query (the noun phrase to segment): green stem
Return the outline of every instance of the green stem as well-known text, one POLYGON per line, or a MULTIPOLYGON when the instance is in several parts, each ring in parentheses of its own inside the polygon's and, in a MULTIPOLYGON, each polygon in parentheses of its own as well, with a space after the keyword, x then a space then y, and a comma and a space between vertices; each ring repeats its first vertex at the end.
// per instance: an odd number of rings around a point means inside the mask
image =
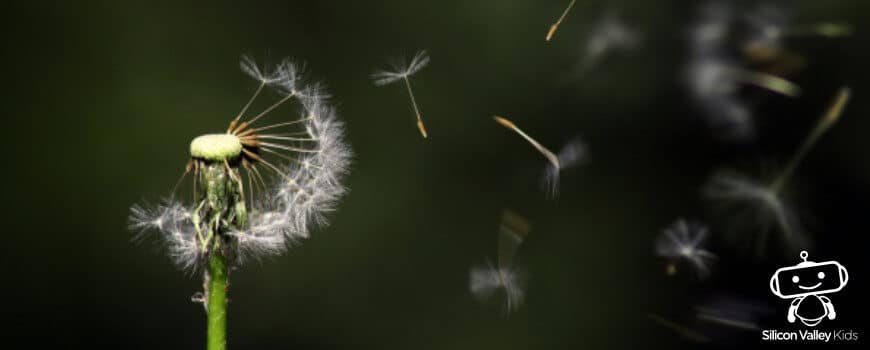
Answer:
POLYGON ((209 269, 208 304, 208 317, 207 350, 222 350, 226 349, 226 339, 227 291, 228 269, 226 258, 220 253, 220 249, 214 249, 210 255, 209 269))
POLYGON ((200 165, 205 204, 198 207, 192 218, 202 247, 209 260, 206 277, 206 285, 208 317, 207 324, 207 350, 226 350, 227 295, 229 266, 228 255, 234 243, 227 235, 227 231, 245 227, 247 223, 247 212, 244 201, 244 192, 238 171, 225 160, 221 162, 213 161, 200 165), (206 218, 205 226, 206 235, 202 234, 200 227, 202 218, 206 218))

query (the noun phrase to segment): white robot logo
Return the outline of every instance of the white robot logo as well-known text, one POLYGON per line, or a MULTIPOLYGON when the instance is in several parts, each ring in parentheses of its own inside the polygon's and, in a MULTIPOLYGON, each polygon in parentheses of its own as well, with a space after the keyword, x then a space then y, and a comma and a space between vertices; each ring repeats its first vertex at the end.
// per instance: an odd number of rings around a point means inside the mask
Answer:
POLYGON ((848 280, 848 273, 845 267, 835 261, 819 262, 807 261, 808 254, 805 250, 799 254, 803 261, 794 266, 779 268, 770 279, 770 288, 773 293, 783 299, 793 299, 789 308, 787 318, 788 322, 793 323, 798 319, 805 325, 812 327, 817 325, 826 317, 831 320, 836 319, 836 313, 833 304, 829 298, 822 295, 839 291, 845 286, 848 280))

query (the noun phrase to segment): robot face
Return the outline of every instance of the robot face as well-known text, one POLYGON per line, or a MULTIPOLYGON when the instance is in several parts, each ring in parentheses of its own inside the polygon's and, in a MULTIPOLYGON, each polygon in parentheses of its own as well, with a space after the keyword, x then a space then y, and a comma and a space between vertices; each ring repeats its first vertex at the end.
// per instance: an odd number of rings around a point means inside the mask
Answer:
POLYGON ((778 296, 782 298, 794 298, 814 294, 819 294, 832 293, 838 291, 843 288, 848 280, 848 275, 846 269, 837 262, 833 261, 819 263, 809 262, 804 262, 795 266, 778 269, 771 279, 770 284, 771 291, 778 296))

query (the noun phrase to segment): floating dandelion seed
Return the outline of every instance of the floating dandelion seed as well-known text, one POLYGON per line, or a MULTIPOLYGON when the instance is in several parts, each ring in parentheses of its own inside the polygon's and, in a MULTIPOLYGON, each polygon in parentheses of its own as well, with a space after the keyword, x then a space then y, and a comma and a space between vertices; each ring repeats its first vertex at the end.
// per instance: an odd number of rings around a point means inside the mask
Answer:
POLYGON ((790 24, 783 10, 766 5, 745 16, 747 25, 748 37, 741 48, 751 56, 762 59, 767 59, 777 56, 782 50, 782 41, 787 38, 814 37, 834 38, 848 36, 854 32, 852 26, 846 23, 838 22, 823 22, 807 24, 790 24))
POLYGON ((567 7, 566 7, 561 15, 557 20, 557 21, 552 24, 549 29, 546 36, 545 41, 550 42, 558 28, 569 12, 573 6, 576 0, 571 0, 567 7))
POLYGON ((183 205, 173 197, 158 206, 134 205, 130 210, 130 228, 139 231, 152 230, 160 232, 174 261, 183 269, 198 270, 204 267, 204 292, 193 298, 207 305, 209 321, 209 349, 222 349, 225 345, 226 300, 227 282, 230 266, 238 265, 249 259, 258 259, 283 253, 288 244, 307 237, 313 225, 326 225, 325 214, 333 210, 335 202, 347 191, 342 182, 350 161, 351 151, 343 139, 343 124, 336 119, 335 110, 326 103, 320 85, 303 86, 298 67, 287 59, 269 69, 261 69, 248 56, 243 56, 240 63, 242 70, 260 83, 253 95, 230 123, 225 133, 204 135, 194 138, 190 145, 191 158, 184 174, 193 173, 193 204, 183 205), (281 105, 294 98, 300 102, 302 112, 300 118, 259 126, 257 122, 281 105), (251 118, 244 119, 245 113, 267 85, 282 94, 282 98, 251 118))
POLYGON ((549 165, 545 171, 544 183, 547 188, 547 192, 550 197, 554 197, 558 196, 559 179, 561 171, 581 163, 586 157, 586 147, 580 139, 575 139, 567 143, 560 151, 558 155, 543 146, 520 129, 511 121, 498 116, 494 116, 495 121, 505 127, 517 133, 527 141, 547 159, 549 165))
POLYGON ((490 262, 483 266, 473 267, 470 272, 470 292, 481 301, 486 301, 492 298, 498 292, 503 293, 504 302, 501 309, 506 316, 510 314, 521 306, 524 298, 524 288, 525 280, 523 274, 515 269, 508 270, 494 267, 490 262))
POLYGON ((705 188, 705 196, 716 201, 725 211, 734 216, 732 231, 737 232, 751 231, 758 234, 748 241, 756 243, 756 255, 761 256, 764 250, 771 227, 778 227, 789 245, 800 246, 806 244, 806 238, 791 204, 782 194, 772 191, 769 184, 763 183, 739 173, 728 171, 721 171, 713 175, 711 180, 705 188))
POLYGON ((852 25, 847 23, 829 22, 821 23, 803 26, 788 28, 784 31, 783 35, 800 36, 808 36, 837 37, 848 36, 853 34, 854 30, 852 25))
POLYGON ((581 73, 586 73, 597 65, 604 57, 613 52, 621 51, 625 52, 634 50, 640 45, 641 39, 637 31, 631 28, 619 17, 613 14, 608 14, 601 19, 593 28, 589 34, 583 49, 584 58, 580 69, 581 73))
POLYGON ((711 2, 700 8, 699 20, 690 28, 690 47, 693 56, 717 56, 723 53, 725 44, 732 24, 734 19, 733 12, 728 4, 711 2))
POLYGON ((409 77, 413 75, 425 67, 431 61, 425 50, 421 50, 416 53, 409 62, 400 62, 393 64, 390 70, 377 70, 371 76, 376 86, 385 86, 401 80, 403 81, 407 90, 417 118, 417 126, 421 134, 425 138, 429 137, 423 122, 421 113, 416 102, 409 80, 409 77))
POLYGON ((647 317, 652 321, 658 324, 676 332, 681 336, 692 341, 705 343, 709 342, 709 338, 702 334, 698 332, 687 327, 658 315, 654 314, 647 314, 647 317))
POLYGON ((797 97, 801 92, 801 87, 783 78, 763 72, 747 69, 731 58, 730 36, 737 22, 729 6, 717 2, 701 8, 700 19, 691 27, 690 44, 690 58, 686 70, 687 85, 692 97, 697 103, 714 128, 725 130, 730 138, 745 140, 754 136, 755 130, 751 110, 738 94, 741 85, 754 86, 789 97, 797 97))
POLYGON ((498 259, 495 267, 490 262, 483 266, 473 267, 470 272, 470 282, 469 287, 472 294, 483 302, 492 298, 497 292, 501 292, 504 298, 503 309, 506 316, 521 306, 525 294, 524 290, 525 280, 524 275, 514 266, 514 261, 517 251, 530 230, 529 224, 524 218, 506 209, 502 215, 497 246, 498 250, 498 259))
POLYGON ((738 96, 738 90, 741 85, 746 84, 755 86, 790 97, 797 97, 801 92, 801 88, 788 80, 761 72, 747 70, 719 57, 701 58, 689 64, 687 71, 689 89, 693 97, 704 110, 710 119, 710 123, 715 127, 728 130, 730 136, 740 139, 745 139, 754 135, 754 126, 751 111, 738 96))
POLYGON ((809 244, 801 229, 799 221, 790 204, 783 196, 784 188, 796 169, 821 136, 839 119, 850 96, 850 89, 844 86, 839 92, 831 105, 780 173, 772 182, 765 184, 735 172, 720 172, 714 175, 711 181, 705 188, 705 196, 718 202, 727 210, 736 211, 734 221, 740 223, 749 223, 754 231, 758 229, 761 236, 754 239, 758 241, 757 250, 758 255, 762 255, 770 226, 778 227, 787 243, 789 248, 793 249, 809 244), (745 220, 746 213, 750 215, 751 220, 745 220))
POLYGON ((549 165, 545 168, 542 180, 542 184, 547 194, 551 198, 556 198, 559 194, 559 188, 561 171, 582 163, 586 160, 587 156, 586 146, 580 138, 574 138, 568 142, 562 147, 557 155, 560 166, 557 168, 549 165))
POLYGON ((697 97, 706 98, 735 94, 739 85, 748 84, 790 97, 797 97, 801 92, 801 88, 795 84, 785 79, 765 73, 743 69, 730 62, 719 59, 706 59, 693 62, 690 68, 690 83, 693 92, 697 97))
POLYGON ((663 257, 672 259, 668 266, 668 271, 671 275, 676 272, 676 262, 679 260, 684 260, 690 264, 695 270, 698 276, 702 278, 708 277, 710 273, 709 266, 717 257, 702 247, 708 235, 708 228, 698 223, 688 222, 682 219, 679 219, 669 227, 665 229, 656 241, 656 254, 663 257))
POLYGON ((696 316, 698 320, 731 328, 735 328, 740 330, 755 331, 760 330, 759 317, 772 313, 772 309, 762 304, 757 303, 738 298, 727 296, 717 296, 696 307, 696 316))

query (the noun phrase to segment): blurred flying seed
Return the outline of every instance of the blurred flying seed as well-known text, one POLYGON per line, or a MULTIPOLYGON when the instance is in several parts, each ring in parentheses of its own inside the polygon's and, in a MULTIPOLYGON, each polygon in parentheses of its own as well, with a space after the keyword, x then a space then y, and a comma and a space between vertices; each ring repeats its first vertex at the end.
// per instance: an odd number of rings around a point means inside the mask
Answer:
POLYGON ((691 27, 689 59, 686 71, 687 85, 695 101, 702 110, 712 128, 723 131, 726 138, 735 141, 746 141, 755 137, 755 125, 750 104, 740 93, 740 86, 748 85, 789 97, 799 96, 803 91, 797 84, 784 78, 787 73, 803 65, 803 58, 793 55, 781 55, 780 43, 777 39, 783 26, 782 11, 764 6, 761 11, 747 15, 735 13, 730 2, 710 2, 700 8, 699 18, 691 27), (734 54, 739 48, 755 65, 749 65, 734 54), (738 33, 748 32, 749 38, 737 37, 738 33), (759 61, 766 64, 775 63, 775 67, 758 65, 759 61))
POLYGON ((560 167, 547 166, 544 171, 543 184, 546 193, 550 198, 554 198, 558 196, 559 192, 560 177, 561 171, 582 163, 586 160, 587 156, 586 146, 580 138, 574 138, 565 144, 559 152, 557 156, 559 161, 560 167))
POLYGON ((671 259, 671 261, 668 265, 667 270, 668 275, 672 275, 676 273, 676 261, 680 260, 684 260, 694 268, 696 273, 701 278, 706 278, 710 275, 709 266, 716 258, 715 254, 711 253, 702 247, 708 235, 708 228, 700 223, 685 221, 687 220, 679 219, 663 231, 656 241, 655 249, 657 255, 671 259))
POLYGON ((771 189, 775 192, 779 192, 806 155, 814 146, 821 137, 838 121, 850 98, 852 90, 848 87, 841 87, 828 109, 804 141, 797 152, 793 155, 786 167, 778 177, 771 185, 771 189))
POLYGON ((514 264, 514 259, 519 248, 530 231, 530 225, 526 219, 509 210, 505 209, 502 214, 497 243, 498 261, 494 267, 490 262, 485 265, 472 267, 469 277, 469 288, 472 294, 481 301, 486 301, 490 299, 497 293, 503 298, 502 309, 506 316, 521 306, 525 293, 525 276, 514 264))
POLYGON ((748 84, 754 85, 789 97, 796 97, 801 94, 801 89, 799 86, 792 82, 783 78, 762 72, 739 69, 732 69, 731 74, 734 74, 738 80, 742 81, 748 84))
POLYGON ((844 23, 836 23, 831 22, 827 23, 823 23, 817 24, 812 26, 805 31, 808 33, 814 33, 821 36, 826 37, 835 37, 848 36, 854 34, 854 29, 852 25, 844 23))
POLYGON ((841 22, 823 22, 808 24, 789 24, 781 9, 764 5, 759 9, 746 15, 747 26, 750 31, 750 37, 744 45, 749 51, 779 53, 784 39, 789 38, 813 37, 834 38, 852 35, 854 30, 850 24, 841 22))
POLYGON ((498 247, 498 265, 499 269, 509 270, 513 264, 513 260, 517 251, 530 231, 530 225, 527 220, 512 211, 505 209, 502 214, 502 220, 499 228, 498 247))
POLYGON ((517 133, 526 140, 535 148, 557 169, 561 168, 561 164, 558 156, 557 156, 534 139, 528 135, 519 128, 512 122, 506 119, 499 116, 494 116, 495 121, 507 128, 517 133))
POLYGON ((598 63, 611 53, 620 52, 629 52, 638 48, 642 42, 641 35, 634 29, 629 27, 620 17, 613 13, 605 15, 596 23, 587 36, 585 44, 583 48, 583 59, 579 67, 579 74, 586 74, 596 67, 598 63))
POLYGON ((772 313, 772 308, 760 303, 725 295, 718 295, 706 301, 696 307, 696 315, 697 319, 705 322, 739 330, 756 331, 761 329, 758 319, 772 313))
MULTIPOLYGON (((750 230, 762 236, 754 239, 759 243, 756 249, 758 257, 762 255, 770 223, 775 224, 781 231, 790 248, 794 250, 799 247, 805 247, 808 243, 800 227, 800 223, 790 204, 783 197, 783 191, 794 172, 817 142, 840 118, 851 95, 850 87, 842 87, 826 111, 780 173, 772 182, 765 184, 738 173, 728 172, 720 172, 714 175, 711 181, 705 188, 705 195, 709 198, 721 203, 726 208, 733 207, 749 213, 755 218, 748 222, 753 225, 750 230)), ((734 222, 743 223, 745 218, 741 217, 732 218, 734 222)))
POLYGON ((704 343, 709 342, 709 338, 702 334, 685 326, 664 318, 655 314, 649 313, 647 317, 654 322, 660 325, 672 330, 676 332, 681 336, 692 341, 704 343))
POLYGON ((546 158, 550 165, 546 170, 544 178, 549 197, 555 197, 558 193, 559 177, 561 170, 578 164, 583 161, 586 155, 586 148, 580 139, 574 139, 568 142, 563 148, 558 155, 554 153, 542 145, 519 128, 511 121, 499 116, 494 116, 495 121, 501 125, 517 133, 523 138, 546 158))
POLYGON ((558 28, 569 12, 573 6, 576 0, 571 0, 570 2, 561 15, 557 20, 557 21, 552 24, 549 29, 546 36, 545 41, 550 42, 558 28))
POLYGON ((701 320, 726 326, 731 327, 747 330, 760 330, 760 327, 755 323, 745 321, 737 319, 729 318, 714 314, 707 311, 699 311, 697 315, 697 319, 701 320))

